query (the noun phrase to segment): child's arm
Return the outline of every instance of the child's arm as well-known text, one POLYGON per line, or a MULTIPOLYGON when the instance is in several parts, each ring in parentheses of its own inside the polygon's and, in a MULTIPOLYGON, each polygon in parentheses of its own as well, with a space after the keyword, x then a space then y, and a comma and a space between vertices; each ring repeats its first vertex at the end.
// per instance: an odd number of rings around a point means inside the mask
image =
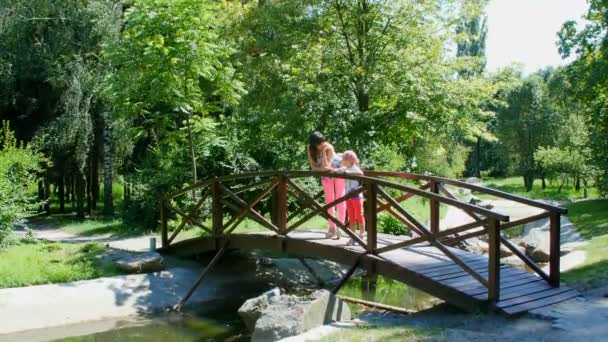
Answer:
POLYGON ((344 173, 352 175, 364 175, 364 174, 360 168, 356 166, 353 167, 349 169, 345 168, 343 170, 344 173))

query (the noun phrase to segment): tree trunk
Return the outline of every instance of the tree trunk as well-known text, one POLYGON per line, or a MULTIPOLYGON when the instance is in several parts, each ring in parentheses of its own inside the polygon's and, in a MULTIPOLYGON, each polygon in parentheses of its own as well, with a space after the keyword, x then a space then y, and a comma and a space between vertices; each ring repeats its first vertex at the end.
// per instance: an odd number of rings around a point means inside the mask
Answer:
POLYGON ((78 172, 76 176, 76 199, 77 197, 76 203, 77 207, 76 209, 78 218, 84 219, 85 215, 85 206, 86 188, 86 184, 85 176, 78 172))
POLYGON ((546 188, 546 182, 545 175, 543 174, 541 175, 542 185, 542 189, 545 190, 546 188))
POLYGON ((525 178, 524 181, 526 189, 526 192, 532 191, 534 179, 534 175, 532 171, 527 171, 525 176, 523 177, 525 178))
POLYGON ((90 164, 89 166, 85 172, 86 176, 85 177, 85 181, 86 201, 86 213, 90 215, 92 212, 92 196, 91 183, 92 185, 91 178, 91 169, 90 164))
POLYGON ((76 207, 76 179, 78 176, 76 177, 72 176, 71 179, 71 203, 72 209, 75 209, 76 207))
POLYGON ((91 162, 90 183, 91 210, 97 210, 97 204, 99 197, 100 190, 99 181, 99 155, 96 149, 95 145, 92 150, 91 162))
POLYGON ((105 114, 104 119, 104 123, 103 146, 104 150, 103 157, 103 165, 104 187, 104 210, 103 214, 106 216, 111 216, 114 214, 113 197, 112 188, 113 190, 113 174, 112 165, 113 161, 112 150, 112 134, 110 125, 107 119, 109 114, 105 114))
POLYGON ((51 192, 49 178, 48 174, 46 174, 44 178, 44 210, 46 214, 50 215, 50 202, 51 192))
POLYGON ((580 191, 581 185, 581 178, 577 175, 575 178, 575 191, 578 192, 580 191))
POLYGON ((39 213, 43 212, 44 208, 43 206, 44 196, 44 189, 42 177, 38 182, 38 195, 39 207, 38 211, 39 213))
POLYGON ((480 157, 481 147, 481 137, 477 137, 475 156, 474 177, 481 178, 480 172, 481 170, 480 163, 481 155, 480 157))
POLYGON ((64 213, 65 211, 65 184, 64 177, 62 174, 59 178, 58 185, 57 183, 58 188, 59 208, 60 213, 64 213))

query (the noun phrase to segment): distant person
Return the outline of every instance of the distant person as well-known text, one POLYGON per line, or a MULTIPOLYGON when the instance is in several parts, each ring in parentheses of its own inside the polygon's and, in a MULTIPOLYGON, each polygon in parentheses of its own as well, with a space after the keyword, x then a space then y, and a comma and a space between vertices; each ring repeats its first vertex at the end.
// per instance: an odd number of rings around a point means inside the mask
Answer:
MULTIPOLYGON (((313 171, 338 171, 342 166, 342 154, 335 153, 334 148, 325 138, 320 132, 315 131, 310 135, 308 149, 308 158, 313 171)), ((326 176, 322 178, 322 184, 324 193, 325 203, 328 204, 345 195, 345 179, 326 176)), ((334 206, 330 207, 327 211, 330 216, 335 217, 335 207, 338 211, 338 221, 343 224, 345 222, 346 210, 346 204, 344 201, 334 206)), ((328 220, 329 230, 327 234, 327 238, 340 239, 339 229, 336 229, 336 224, 332 220, 328 220)))
MULTIPOLYGON (((346 202, 349 224, 349 228, 354 232, 359 231, 359 238, 364 239, 365 224, 362 207, 362 198, 361 193, 354 194, 362 186, 358 180, 350 179, 346 179, 346 195, 350 197, 346 202)), ((344 167, 343 172, 350 175, 363 175, 363 173, 359 166, 359 159, 354 151, 348 150, 343 153, 342 164, 344 167)), ((350 245, 354 244, 354 241, 351 239, 348 244, 350 245)))

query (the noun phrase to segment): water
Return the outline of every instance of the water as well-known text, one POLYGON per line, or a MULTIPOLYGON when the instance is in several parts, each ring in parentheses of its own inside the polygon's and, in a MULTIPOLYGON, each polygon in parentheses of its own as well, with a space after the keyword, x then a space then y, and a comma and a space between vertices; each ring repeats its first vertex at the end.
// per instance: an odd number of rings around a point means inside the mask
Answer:
MULTIPOLYGON (((339 294, 346 296, 403 308, 409 310, 418 311, 428 309, 442 302, 441 300, 424 292, 395 280, 381 276, 372 277, 362 276, 352 278, 340 289, 339 294)), ((351 309, 356 312, 360 311, 364 308, 351 305, 351 309)))
POLYGON ((227 341, 225 340, 237 341, 246 340, 244 334, 244 328, 240 321, 234 317, 221 317, 207 318, 189 314, 184 315, 172 314, 168 314, 138 322, 133 322, 112 330, 81 336, 72 337, 55 340, 66 342, 113 341, 120 342, 124 341, 135 342, 154 342, 177 341, 189 342, 200 341, 227 341))
MULTIPOLYGON (((289 293, 303 293, 315 290, 309 286, 297 285, 289 275, 281 272, 271 263, 265 263, 261 259, 285 258, 285 255, 264 252, 251 254, 245 253, 233 253, 227 256, 214 271, 214 276, 229 280, 221 290, 232 295, 212 302, 206 302, 197 307, 195 312, 191 311, 184 314, 166 313, 150 317, 94 322, 28 332, 8 336, 0 337, 0 341, 45 341, 86 342, 90 341, 101 342, 110 341, 114 342, 149 341, 157 342, 182 341, 249 341, 249 334, 237 313, 238 308, 247 299, 257 295, 277 285, 289 293)), ((343 295, 413 310, 422 310, 436 305, 439 300, 423 292, 391 279, 380 276, 374 277, 358 276, 350 279, 342 288, 339 293, 343 295)), ((349 304, 354 314, 370 308, 349 304)))

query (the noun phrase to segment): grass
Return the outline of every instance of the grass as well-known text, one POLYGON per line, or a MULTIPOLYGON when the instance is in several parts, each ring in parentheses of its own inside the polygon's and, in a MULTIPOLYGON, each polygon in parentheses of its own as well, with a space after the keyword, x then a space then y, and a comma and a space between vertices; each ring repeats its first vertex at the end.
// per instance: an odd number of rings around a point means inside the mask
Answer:
POLYGON ((339 329, 339 331, 319 339, 318 341, 345 342, 355 342, 359 341, 364 342, 389 341, 429 341, 433 335, 436 335, 441 332, 441 329, 418 328, 378 325, 361 325, 351 328, 339 329))
POLYGON ((114 266, 104 265, 96 261, 96 257, 104 253, 106 249, 103 245, 94 243, 79 244, 41 243, 23 243, 5 248, 0 250, 0 288, 17 287, 53 283, 62 283, 115 275, 120 273, 114 266))
MULTIPOLYGON (((577 192, 572 186, 568 187, 563 187, 559 192, 559 186, 556 181, 554 182, 547 182, 547 187, 543 190, 539 179, 535 180, 532 190, 528 192, 525 188, 522 177, 510 177, 506 178, 483 178, 483 185, 492 188, 510 193, 532 199, 565 200, 580 199, 584 197, 584 193, 582 189, 577 192)), ((588 189, 588 198, 596 198, 599 194, 597 188, 593 187, 588 189)), ((485 199, 494 198, 494 196, 478 193, 474 193, 475 196, 485 199)))
POLYGON ((602 200, 579 201, 567 205, 569 212, 568 216, 582 236, 589 240, 589 244, 580 249, 587 252, 587 258, 583 264, 576 268, 562 274, 563 280, 578 287, 587 288, 591 288, 608 285, 608 199, 600 199, 602 200))

